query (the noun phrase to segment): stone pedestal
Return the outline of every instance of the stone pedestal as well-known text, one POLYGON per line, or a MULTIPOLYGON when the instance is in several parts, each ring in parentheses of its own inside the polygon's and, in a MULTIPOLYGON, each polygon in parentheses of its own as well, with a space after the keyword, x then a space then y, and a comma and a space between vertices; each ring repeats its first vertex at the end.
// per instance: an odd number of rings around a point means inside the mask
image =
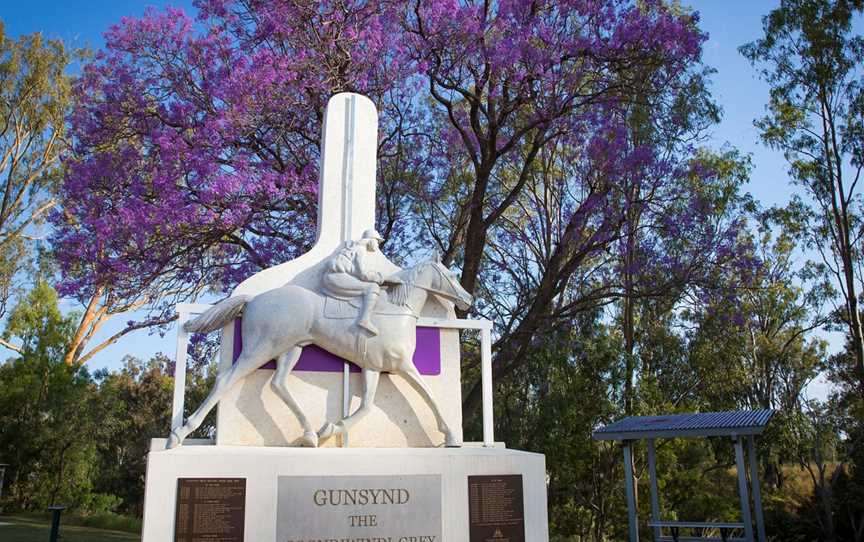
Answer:
POLYGON ((234 508, 245 484, 245 507, 242 539, 248 542, 272 542, 332 540, 406 542, 468 542, 482 519, 491 537, 508 538, 510 532, 523 531, 525 542, 548 542, 544 455, 500 448, 485 448, 469 444, 462 448, 337 448, 315 449, 268 447, 196 445, 193 441, 178 449, 164 450, 164 439, 153 439, 148 459, 143 536, 143 542, 163 542, 175 540, 175 523, 178 517, 178 479, 193 479, 198 486, 214 478, 215 494, 233 491, 229 496, 234 508), (516 512, 500 510, 502 503, 516 512), (521 484, 521 492, 512 489, 521 484))
MULTIPOLYGON (((268 349, 240 372, 254 370, 251 364, 281 355, 296 344, 309 348, 309 342, 370 368, 403 375, 384 375, 364 419, 353 419, 347 438, 331 439, 326 448, 297 448, 289 445, 308 442, 294 412, 271 389, 272 370, 255 370, 230 389, 215 388, 213 401, 219 401, 216 443, 185 441, 182 446, 167 451, 165 439, 153 439, 148 459, 143 534, 144 542, 548 542, 545 459, 542 455, 489 446, 437 447, 445 440, 438 426, 450 426, 449 443, 462 441, 459 329, 480 329, 485 443, 493 443, 491 325, 456 320, 453 304, 468 305, 472 297, 433 259, 422 269, 439 271, 435 279, 417 273, 405 283, 413 302, 411 314, 441 329, 434 368, 411 358, 428 389, 420 394, 402 378, 417 378, 407 365, 399 346, 408 346, 417 355, 413 326, 392 324, 392 345, 381 342, 386 332, 372 340, 368 351, 378 365, 367 359, 367 343, 344 323, 355 318, 353 311, 327 313, 312 296, 303 298, 329 333, 285 335, 294 343, 282 345, 275 336, 286 332, 286 314, 305 314, 299 303, 264 304, 264 312, 255 313, 254 297, 288 284, 326 295, 322 280, 332 271, 333 257, 350 259, 356 269, 341 271, 362 279, 371 270, 387 278, 400 270, 376 248, 375 203, 377 112, 368 97, 342 92, 328 101, 323 128, 317 240, 311 250, 295 259, 261 271, 246 279, 231 295, 253 297, 243 312, 249 338, 234 333, 237 312, 216 320, 223 327, 219 374, 229 374, 244 343, 268 349), (270 315, 283 318, 278 326, 266 321, 270 315), (257 337, 255 331, 268 329, 271 336, 257 337), (349 328, 354 346, 343 340, 349 328)), ((302 356, 285 384, 316 430, 326 420, 334 422, 359 408, 362 384, 356 373, 343 381, 343 365, 337 358, 335 370, 302 365, 302 356)), ((177 366, 172 422, 174 444, 194 428, 184 426, 185 361, 188 335, 183 327, 178 333, 177 366)), ((188 307, 178 315, 180 323, 197 310, 188 307)), ((415 264, 421 254, 404 254, 415 264)))

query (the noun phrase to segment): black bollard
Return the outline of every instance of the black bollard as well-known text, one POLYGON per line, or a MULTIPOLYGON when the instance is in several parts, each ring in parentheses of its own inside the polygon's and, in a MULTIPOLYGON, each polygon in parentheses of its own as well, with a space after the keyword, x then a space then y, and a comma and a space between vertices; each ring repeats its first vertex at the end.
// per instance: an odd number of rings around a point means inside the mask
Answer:
POLYGON ((60 519, 62 511, 65 510, 66 506, 60 505, 53 505, 48 507, 48 510, 52 512, 52 516, 51 529, 49 538, 49 542, 57 542, 59 535, 60 519))

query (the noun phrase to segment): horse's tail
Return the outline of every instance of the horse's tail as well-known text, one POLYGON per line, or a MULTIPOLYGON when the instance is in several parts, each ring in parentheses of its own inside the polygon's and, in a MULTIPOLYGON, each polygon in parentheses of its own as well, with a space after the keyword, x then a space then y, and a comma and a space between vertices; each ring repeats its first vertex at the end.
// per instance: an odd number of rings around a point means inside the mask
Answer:
POLYGON ((206 333, 220 328, 232 321, 242 312, 246 304, 254 296, 246 295, 238 295, 224 300, 220 302, 195 318, 185 323, 184 330, 188 332, 206 333))

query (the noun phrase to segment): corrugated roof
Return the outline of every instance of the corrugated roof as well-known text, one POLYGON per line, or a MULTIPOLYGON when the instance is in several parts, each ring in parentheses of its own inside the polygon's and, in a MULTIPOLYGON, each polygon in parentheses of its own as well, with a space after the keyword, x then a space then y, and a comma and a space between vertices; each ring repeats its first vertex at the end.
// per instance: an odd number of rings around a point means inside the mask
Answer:
POLYGON ((624 440, 648 438, 675 437, 725 436, 761 434, 773 414, 772 410, 711 412, 668 415, 628 417, 596 430, 593 435, 594 440, 624 440))

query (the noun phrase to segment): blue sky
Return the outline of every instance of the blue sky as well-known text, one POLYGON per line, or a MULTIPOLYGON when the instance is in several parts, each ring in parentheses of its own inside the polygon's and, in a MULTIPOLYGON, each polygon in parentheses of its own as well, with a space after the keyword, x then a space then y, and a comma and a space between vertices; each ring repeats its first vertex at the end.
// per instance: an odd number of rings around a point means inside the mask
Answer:
MULTIPOLYGON (((785 163, 781 154, 767 149, 760 144, 752 121, 763 114, 769 88, 757 77, 756 72, 737 51, 738 46, 761 37, 761 17, 778 5, 778 1, 712 0, 683 2, 701 13, 701 27, 710 35, 704 50, 704 62, 718 70, 713 77, 713 95, 723 110, 723 120, 712 132, 711 146, 717 148, 727 143, 752 156, 753 168, 751 180, 746 188, 763 206, 780 205, 788 201, 791 191, 787 180, 785 163)), ((52 1, 48 0, 2 0, 0 15, 6 26, 6 32, 14 36, 39 31, 50 37, 62 38, 70 46, 97 49, 103 45, 102 33, 123 16, 139 16, 147 6, 173 5, 193 14, 192 0, 152 1, 145 2, 101 0, 52 1)), ((130 353, 145 359, 160 351, 173 355, 173 332, 163 338, 139 332, 105 349, 90 362, 91 368, 117 367, 125 354, 130 353)), ((100 335, 106 337, 119 330, 130 317, 121 315, 104 327, 100 335)), ((817 382, 811 386, 810 395, 824 396, 825 386, 817 382)), ((840 344, 836 337, 829 337, 835 349, 840 344)))
POLYGON ((713 143, 716 147, 727 142, 753 157, 754 170, 747 190, 766 206, 785 203, 788 199, 789 192, 783 156, 762 146, 758 140, 758 134, 753 124, 754 119, 764 114, 764 106, 768 98, 768 86, 757 77, 756 71, 736 49, 743 44, 757 39, 762 36, 761 17, 776 6, 780 2, 728 0, 704 0, 690 3, 701 15, 701 26, 709 35, 709 40, 705 45, 703 55, 704 63, 718 70, 712 78, 712 94, 723 110, 723 119, 713 132, 713 143))

